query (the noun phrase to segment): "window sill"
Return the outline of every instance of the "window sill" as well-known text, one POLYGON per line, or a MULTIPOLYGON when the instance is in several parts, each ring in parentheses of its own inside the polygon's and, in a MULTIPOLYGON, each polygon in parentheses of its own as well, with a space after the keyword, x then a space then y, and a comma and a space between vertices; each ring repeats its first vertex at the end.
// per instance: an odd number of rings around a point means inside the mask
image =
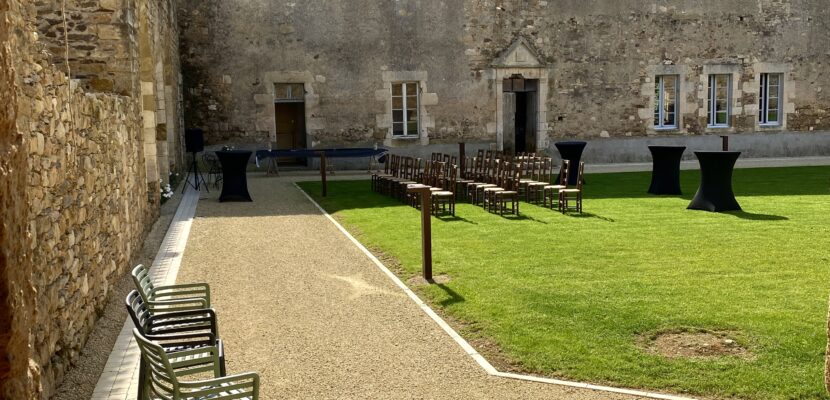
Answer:
POLYGON ((392 136, 391 139, 394 140, 417 140, 421 138, 418 136, 408 135, 410 136, 392 136))
POLYGON ((679 129, 677 126, 674 126, 670 127, 653 127, 654 130, 659 132, 674 131, 678 130, 679 129))
POLYGON ((725 125, 707 125, 707 129, 727 129, 731 128, 731 126, 725 125))
POLYGON ((772 124, 768 123, 766 124, 759 124, 759 128, 778 128, 778 129, 782 128, 782 124, 778 123, 772 124))

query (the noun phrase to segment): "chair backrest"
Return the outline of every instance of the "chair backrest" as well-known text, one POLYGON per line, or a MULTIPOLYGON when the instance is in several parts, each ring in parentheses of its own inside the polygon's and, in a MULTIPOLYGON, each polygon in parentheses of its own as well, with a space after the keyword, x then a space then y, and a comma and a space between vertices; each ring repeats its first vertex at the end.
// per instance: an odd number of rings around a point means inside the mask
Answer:
POLYGON ((149 380, 148 388, 153 396, 165 399, 179 398, 180 392, 180 384, 177 376, 197 374, 212 373, 213 377, 221 377, 220 366, 215 349, 204 348, 204 355, 208 355, 213 350, 214 362, 209 362, 202 354, 198 357, 182 361, 176 361, 175 368, 168 355, 161 346, 145 338, 138 330, 134 328, 133 333, 146 366, 149 380))
POLYGON ((559 179, 559 185, 566 186, 568 185, 570 168, 570 160, 564 159, 560 168, 559 179))
POLYGON ((139 264, 133 269, 131 274, 136 288, 142 299, 145 303, 153 299, 148 298, 152 293, 155 287, 150 276, 149 269, 142 264, 139 264))
POLYGON ((137 290, 132 290, 126 297, 125 302, 128 313, 135 326, 142 335, 146 335, 150 313, 137 290))
POLYGON ((583 189, 584 179, 584 162, 580 162, 579 164, 577 180, 577 189, 581 190, 583 189))
POLYGON ((145 338, 138 329, 134 329, 133 333, 147 369, 146 372, 149 378, 149 383, 147 388, 151 394, 164 399, 172 399, 179 390, 179 384, 174 369, 171 364, 168 356, 161 346, 145 338))
POLYGON ((541 181, 548 183, 552 183, 553 168, 554 170, 553 164, 553 160, 549 157, 542 157, 542 174, 541 181))

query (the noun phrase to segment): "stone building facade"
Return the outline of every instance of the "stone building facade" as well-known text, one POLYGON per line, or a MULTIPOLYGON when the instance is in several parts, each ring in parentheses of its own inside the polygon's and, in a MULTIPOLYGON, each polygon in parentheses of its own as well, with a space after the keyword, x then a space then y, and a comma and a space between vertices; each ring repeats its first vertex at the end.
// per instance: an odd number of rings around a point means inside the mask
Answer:
POLYGON ((750 156, 790 156, 830 153, 830 105, 827 43, 830 38, 830 11, 823 0, 660 0, 466 0, 462 1, 400 0, 221 2, 183 0, 180 15, 187 125, 205 127, 210 144, 245 143, 255 146, 370 146, 377 143, 417 154, 460 141, 485 143, 502 149, 551 151, 553 142, 567 138, 588 139, 587 160, 598 162, 648 160, 645 144, 679 142, 694 148, 718 147, 718 135, 733 135, 732 145, 750 156), (401 107, 392 97, 397 83, 412 83, 418 95, 411 107, 401 107), (301 103, 298 115, 287 103, 301 103))
POLYGON ((169 169, 180 170, 182 114, 179 99, 178 34, 174 1, 92 0, 3 0, 0 4, 0 170, 0 344, 0 398, 16 399, 49 398, 78 355, 105 304, 111 285, 128 271, 149 227, 158 215, 160 179, 166 180, 169 169))

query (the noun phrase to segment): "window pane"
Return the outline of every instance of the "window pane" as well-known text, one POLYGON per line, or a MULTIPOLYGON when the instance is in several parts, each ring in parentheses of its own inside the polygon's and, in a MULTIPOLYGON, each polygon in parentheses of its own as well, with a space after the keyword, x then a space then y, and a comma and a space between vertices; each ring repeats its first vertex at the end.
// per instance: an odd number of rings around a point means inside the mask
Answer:
POLYGON ((665 115, 664 113, 664 118, 663 125, 666 126, 674 126, 675 124, 675 114, 673 113, 666 113, 665 115))
POLYGON ((404 133, 404 127, 403 123, 394 123, 393 126, 393 135, 403 135, 404 133))
POLYGON ((292 84, 290 85, 291 89, 291 99, 303 99, 304 97, 304 85, 301 83, 297 84, 292 84))
POLYGON ((772 86, 778 86, 780 83, 780 74, 769 74, 768 77, 769 85, 772 86))
POLYGON ((407 134, 410 135, 418 135, 418 123, 416 122, 409 122, 407 125, 407 134))
POLYGON ((392 108, 396 110, 399 110, 403 108, 403 98, 401 97, 394 97, 393 95, 392 100, 392 108))
POLYGON ((407 95, 417 95, 417 87, 416 83, 407 83, 406 86, 407 95))
POLYGON ((415 110, 407 110, 407 121, 416 121, 417 119, 417 111, 415 110))
POLYGON ((767 115, 767 122, 770 123, 777 123, 778 121, 778 111, 776 110, 770 110, 767 115))
POLYGON ((716 115, 716 124, 720 125, 724 125, 727 124, 727 114, 724 112, 718 112, 716 115))
POLYGON ((402 94, 402 84, 393 84, 392 87, 392 92, 393 96, 401 96, 402 94))
POLYGON ((725 100, 720 100, 720 99, 716 101, 716 110, 717 112, 721 112, 726 111, 727 107, 727 101, 725 100))
POLYGON ((404 122, 403 115, 403 111, 401 110, 393 110, 393 122, 404 122))
POLYGON ((282 84, 279 83, 275 84, 275 99, 288 99, 288 95, 289 85, 287 84, 282 84))
POLYGON ((661 99, 661 87, 662 77, 658 76, 655 84, 654 101, 655 125, 659 125, 659 113, 662 106, 660 101, 661 99))
POLYGON ((406 103, 407 109, 411 109, 413 110, 417 109, 417 97, 415 96, 408 96, 406 99, 406 103))
POLYGON ((768 108, 770 110, 777 110, 778 108, 779 103, 778 99, 769 99, 768 108))

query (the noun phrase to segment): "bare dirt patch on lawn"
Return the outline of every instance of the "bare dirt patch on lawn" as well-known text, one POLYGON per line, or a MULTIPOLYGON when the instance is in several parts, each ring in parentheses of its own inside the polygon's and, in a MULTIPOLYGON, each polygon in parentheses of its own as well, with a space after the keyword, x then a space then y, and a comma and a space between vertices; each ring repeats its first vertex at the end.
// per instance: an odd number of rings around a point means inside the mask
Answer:
POLYGON ((711 359, 723 357, 734 357, 746 359, 752 359, 754 355, 734 338, 734 332, 722 331, 683 329, 676 330, 666 330, 643 335, 638 338, 639 344, 649 352, 673 359, 683 358, 700 359, 711 359))

